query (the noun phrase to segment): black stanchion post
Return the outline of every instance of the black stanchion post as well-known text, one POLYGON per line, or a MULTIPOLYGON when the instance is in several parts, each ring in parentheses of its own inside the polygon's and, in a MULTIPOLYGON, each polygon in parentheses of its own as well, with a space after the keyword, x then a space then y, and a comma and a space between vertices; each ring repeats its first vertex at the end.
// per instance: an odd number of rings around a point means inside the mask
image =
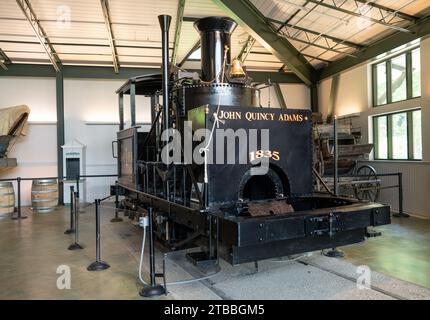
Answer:
POLYGON ((22 216, 21 207, 21 177, 17 177, 16 182, 17 180, 17 217, 14 217, 11 219, 15 220, 27 219, 27 216, 22 216))
MULTIPOLYGON (((334 164, 333 173, 333 192, 335 196, 339 196, 338 175, 338 140, 338 128, 337 117, 335 114, 333 117, 333 166, 334 164)), ((323 255, 328 256, 326 257, 340 258, 344 257, 344 253, 336 248, 332 248, 331 250, 323 252, 323 255)))
POLYGON ((79 198, 80 194, 79 196, 79 190, 80 192, 79 187, 79 182, 80 178, 79 173, 76 177, 76 190, 78 198, 79 198))
POLYGON ((407 218, 411 216, 410 215, 403 212, 403 176, 402 172, 398 172, 397 174, 398 178, 398 189, 399 193, 398 194, 398 198, 399 212, 392 215, 395 217, 403 217, 407 218))
POLYGON ((150 285, 143 288, 139 293, 142 297, 151 297, 161 295, 165 293, 165 287, 156 284, 155 260, 155 249, 153 229, 153 211, 152 207, 148 208, 149 239, 150 261, 150 285))
POLYGON ((74 207, 75 211, 74 215, 75 219, 75 232, 74 243, 69 246, 68 249, 69 250, 76 250, 83 249, 83 248, 79 243, 79 200, 78 193, 76 192, 74 192, 74 207))
POLYGON ((107 269, 111 266, 105 262, 101 260, 100 245, 100 199, 96 199, 95 202, 95 207, 96 229, 96 261, 90 264, 87 268, 88 271, 99 271, 107 269))
POLYGON ((333 175, 334 173, 333 179, 334 185, 333 183, 334 188, 334 192, 335 196, 338 196, 339 192, 338 187, 338 136, 337 121, 337 117, 338 116, 334 115, 333 120, 333 160, 334 166, 333 175))
POLYGON ((119 190, 118 181, 116 181, 115 184, 115 217, 110 220, 110 222, 120 222, 124 220, 118 216, 119 210, 119 190))
POLYGON ((70 186, 70 228, 65 231, 64 233, 66 234, 70 234, 75 232, 74 227, 74 206, 73 202, 74 198, 74 187, 72 186, 70 186))
POLYGON ((402 174, 400 171, 398 174, 399 196, 399 212, 400 216, 404 216, 403 211, 403 191, 402 174))

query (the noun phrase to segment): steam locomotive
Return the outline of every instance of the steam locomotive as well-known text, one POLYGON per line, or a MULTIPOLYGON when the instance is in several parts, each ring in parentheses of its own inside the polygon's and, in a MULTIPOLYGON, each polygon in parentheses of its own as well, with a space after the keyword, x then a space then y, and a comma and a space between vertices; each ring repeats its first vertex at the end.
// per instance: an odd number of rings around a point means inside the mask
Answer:
POLYGON ((117 134, 118 162, 118 187, 124 198, 121 205, 126 208, 130 219, 137 219, 149 209, 152 213, 152 221, 157 239, 172 250, 198 245, 202 251, 188 254, 191 260, 200 265, 216 263, 220 256, 233 265, 346 245, 363 241, 368 235, 368 227, 390 224, 390 206, 324 194, 314 194, 312 121, 311 111, 270 108, 261 108, 259 91, 237 59, 231 60, 230 37, 237 24, 227 17, 208 17, 197 20, 194 25, 200 35, 201 47, 201 72, 191 72, 169 65, 168 36, 170 16, 160 16, 163 57, 162 73, 131 78, 117 90, 119 98, 120 129, 117 134), (150 96, 152 122, 150 132, 142 132, 136 124, 136 95, 150 96), (216 134, 215 130, 229 130, 235 134, 240 131, 247 137, 257 136, 254 144, 243 142, 236 136, 227 145, 219 142, 227 137, 216 134), (173 136, 165 133, 176 131, 182 136, 194 136, 203 129, 205 133, 188 147, 186 142, 173 144, 173 136), (130 95, 131 128, 124 128, 124 95, 130 95), (230 155, 243 161, 228 162, 230 155), (177 152, 181 160, 170 161, 177 152), (201 157, 199 162, 194 159, 193 154, 201 157), (209 161, 210 156, 221 161, 209 161))

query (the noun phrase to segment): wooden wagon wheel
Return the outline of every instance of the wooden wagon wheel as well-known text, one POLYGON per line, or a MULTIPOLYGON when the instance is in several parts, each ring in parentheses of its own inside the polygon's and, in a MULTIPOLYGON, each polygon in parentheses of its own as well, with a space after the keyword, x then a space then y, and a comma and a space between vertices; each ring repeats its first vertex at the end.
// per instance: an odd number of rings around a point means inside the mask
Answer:
POLYGON ((359 200, 366 200, 374 202, 378 201, 380 190, 380 183, 376 181, 378 181, 378 177, 375 169, 371 166, 367 165, 363 165, 358 169, 356 173, 358 177, 358 181, 370 181, 366 183, 358 183, 354 185, 354 189, 355 197, 359 200))

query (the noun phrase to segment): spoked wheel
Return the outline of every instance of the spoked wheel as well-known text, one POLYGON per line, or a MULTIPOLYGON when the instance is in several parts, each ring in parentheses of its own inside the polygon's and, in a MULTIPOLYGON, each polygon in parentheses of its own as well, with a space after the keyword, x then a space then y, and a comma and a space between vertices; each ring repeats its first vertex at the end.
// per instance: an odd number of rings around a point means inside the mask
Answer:
POLYGON ((354 185, 354 189, 355 197, 359 200, 365 200, 375 202, 378 200, 380 191, 380 183, 375 169, 371 166, 367 165, 363 165, 358 169, 356 173, 358 177, 357 176, 357 181, 367 181, 362 183, 358 183, 354 185))

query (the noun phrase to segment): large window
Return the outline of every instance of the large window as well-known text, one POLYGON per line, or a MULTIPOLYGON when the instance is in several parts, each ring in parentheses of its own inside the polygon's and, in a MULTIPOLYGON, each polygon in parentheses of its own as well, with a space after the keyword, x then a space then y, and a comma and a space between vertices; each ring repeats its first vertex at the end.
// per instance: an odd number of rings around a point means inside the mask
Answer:
POLYGON ((380 160, 384 159, 391 160, 422 160, 422 145, 421 122, 421 109, 396 113, 377 116, 373 117, 374 152, 375 159, 380 160))
POLYGON ((373 94, 373 105, 378 106, 414 98, 421 96, 421 73, 420 52, 420 48, 416 48, 379 63, 373 65, 372 68, 373 94))

